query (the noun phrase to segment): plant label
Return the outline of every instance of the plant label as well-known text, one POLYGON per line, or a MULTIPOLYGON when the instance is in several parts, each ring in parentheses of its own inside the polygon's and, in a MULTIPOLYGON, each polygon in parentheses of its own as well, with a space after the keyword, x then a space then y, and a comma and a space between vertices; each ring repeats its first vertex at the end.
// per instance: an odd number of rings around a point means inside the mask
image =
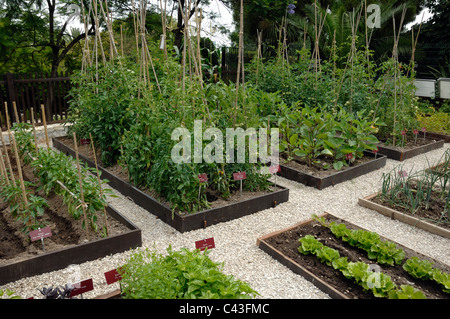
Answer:
POLYGON ((81 139, 80 142, 81 145, 86 145, 90 144, 90 139, 81 139))
POLYGON ((274 166, 270 166, 269 169, 270 174, 275 174, 281 170, 280 165, 272 165, 274 166))
POLYGON ((419 131, 418 129, 414 129, 413 132, 414 135, 416 135, 420 132, 419 131))
POLYGON ((207 182, 208 180, 207 174, 205 173, 203 174, 199 174, 198 176, 200 184, 201 183, 207 182))
POLYGON ((238 173, 233 173, 233 177, 235 181, 242 180, 246 179, 246 172, 236 172, 238 173))
POLYGON ((196 249, 200 249, 202 251, 206 249, 206 248, 211 249, 211 248, 215 248, 214 238, 212 237, 207 239, 196 241, 195 243, 196 249))
POLYGON ((348 153, 347 155, 346 153, 346 159, 349 160, 353 158, 353 154, 352 153, 348 153))
POLYGON ((119 273, 117 269, 113 269, 113 270, 108 271, 104 273, 107 284, 109 285, 113 283, 117 282, 117 281, 122 279, 120 274, 119 273))
POLYGON ((49 227, 43 227, 45 228, 40 228, 36 230, 30 232, 29 234, 32 242, 37 241, 35 240, 40 240, 44 238, 51 237, 52 235, 51 228, 49 227))
POLYGON ((74 297, 74 296, 82 294, 89 291, 93 290, 93 281, 91 277, 90 279, 84 280, 74 284, 72 284, 73 289, 71 292, 70 297, 74 297))
POLYGON ((426 128, 424 127, 423 126, 421 130, 423 130, 421 131, 425 133, 426 132, 426 128))
POLYGON ((402 177, 407 177, 408 175, 408 173, 406 171, 402 170, 403 171, 399 171, 398 174, 402 177))
POLYGON ((405 136, 406 134, 406 130, 402 130, 401 133, 402 136, 405 136))

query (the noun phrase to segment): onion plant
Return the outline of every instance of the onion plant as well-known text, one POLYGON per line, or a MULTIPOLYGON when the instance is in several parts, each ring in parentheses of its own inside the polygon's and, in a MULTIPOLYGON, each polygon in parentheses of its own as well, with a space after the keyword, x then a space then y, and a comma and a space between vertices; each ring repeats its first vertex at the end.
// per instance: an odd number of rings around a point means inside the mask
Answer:
MULTIPOLYGON (((400 207, 412 214, 416 214, 419 209, 425 210, 429 210, 433 201, 437 201, 438 205, 442 208, 440 214, 437 218, 439 222, 450 223, 450 204, 449 181, 448 171, 443 174, 436 174, 436 172, 429 168, 412 173, 404 171, 402 166, 394 168, 391 172, 383 174, 382 181, 382 186, 380 194, 381 199, 386 202, 391 206, 396 207, 400 207)), ((442 164, 448 167, 448 159, 442 164)))

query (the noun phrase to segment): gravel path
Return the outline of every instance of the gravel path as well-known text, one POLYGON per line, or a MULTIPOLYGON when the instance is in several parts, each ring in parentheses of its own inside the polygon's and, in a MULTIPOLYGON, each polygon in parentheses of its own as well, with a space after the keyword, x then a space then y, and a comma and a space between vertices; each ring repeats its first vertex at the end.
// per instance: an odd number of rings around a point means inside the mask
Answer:
MULTIPOLYGON (((430 163, 437 163, 446 149, 450 148, 450 144, 445 144, 443 148, 400 162, 389 160, 384 168, 357 178, 320 191, 279 177, 276 182, 290 189, 289 201, 278 206, 236 220, 181 234, 117 192, 118 198, 110 198, 110 204, 118 210, 142 230, 143 247, 155 248, 164 253, 170 244, 175 250, 184 247, 194 249, 196 240, 214 237, 216 247, 210 251, 209 257, 218 262, 224 262, 223 271, 247 282, 260 294, 260 298, 271 299, 326 299, 330 297, 321 291, 308 281, 273 259, 256 246, 256 238, 292 225, 302 220, 307 219, 314 213, 320 213, 326 211, 357 225, 372 231, 442 262, 450 265, 450 240, 427 232, 388 218, 358 205, 358 199, 376 192, 380 189, 382 173, 387 172, 401 164, 406 171, 425 168, 430 163)), ((1 286, 0 289, 11 289, 24 298, 32 297, 42 298, 38 288, 63 285, 69 282, 75 282, 74 278, 82 279, 93 278, 94 290, 84 294, 84 298, 89 298, 118 289, 118 283, 107 285, 104 276, 104 272, 118 267, 126 262, 130 252, 126 252, 41 275, 27 278, 1 286)))

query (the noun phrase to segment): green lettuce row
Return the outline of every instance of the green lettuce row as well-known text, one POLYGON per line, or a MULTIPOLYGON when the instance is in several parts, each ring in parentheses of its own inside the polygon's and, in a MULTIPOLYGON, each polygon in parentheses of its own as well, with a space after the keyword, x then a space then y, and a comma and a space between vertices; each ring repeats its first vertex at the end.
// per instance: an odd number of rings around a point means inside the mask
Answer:
POLYGON ((363 262, 348 262, 347 257, 341 257, 338 251, 325 245, 320 242, 312 235, 307 235, 299 239, 300 245, 297 250, 304 255, 311 254, 315 255, 321 262, 326 264, 341 272, 345 277, 354 281, 366 291, 371 291, 375 297, 381 298, 398 299, 427 299, 423 292, 411 286, 407 285, 396 286, 389 276, 381 272, 374 272, 369 269, 369 265, 363 262))
POLYGON ((394 242, 387 241, 383 241, 377 233, 364 230, 361 229, 355 230, 348 229, 345 224, 333 222, 327 224, 324 219, 314 216, 314 218, 322 224, 322 226, 329 228, 334 235, 350 245, 362 249, 366 251, 369 259, 377 260, 378 263, 392 266, 395 264, 400 265, 405 257, 405 252, 397 247, 394 242))
POLYGON ((422 260, 417 257, 412 257, 406 261, 403 265, 403 269, 416 279, 429 280, 435 281, 442 286, 442 290, 446 293, 450 293, 450 274, 443 271, 437 268, 433 268, 433 262, 426 260, 422 260))

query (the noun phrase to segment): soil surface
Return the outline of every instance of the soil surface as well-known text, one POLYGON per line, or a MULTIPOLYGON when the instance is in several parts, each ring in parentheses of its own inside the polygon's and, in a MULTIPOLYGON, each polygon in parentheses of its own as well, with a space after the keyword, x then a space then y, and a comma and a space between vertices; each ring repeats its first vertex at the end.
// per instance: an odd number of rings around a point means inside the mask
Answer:
POLYGON ((405 151, 413 149, 422 146, 435 143, 436 141, 435 139, 427 137, 427 138, 420 137, 420 135, 419 135, 416 140, 412 137, 409 136, 406 140, 402 141, 402 139, 397 139, 396 141, 396 145, 389 144, 385 142, 381 144, 380 145, 380 146, 391 149, 401 151, 405 151))
MULTIPOLYGON (((214 190, 208 189, 205 190, 207 196, 209 207, 206 209, 211 209, 221 207, 235 203, 281 190, 283 189, 274 185, 267 190, 253 191, 247 191, 243 190, 241 195, 240 190, 234 190, 229 197, 225 199, 218 196, 214 190)), ((131 184, 128 173, 126 168, 120 164, 117 164, 113 166, 105 167, 101 160, 100 151, 96 150, 96 155, 94 159, 94 153, 91 144, 86 144, 82 145, 78 145, 78 150, 79 154, 87 158, 93 162, 96 160, 99 167, 101 167, 121 179, 131 184)), ((171 207, 171 204, 163 197, 156 192, 150 189, 139 188, 140 190, 164 205, 171 207)), ((61 137, 57 139, 70 148, 74 149, 73 139, 69 137, 61 137)), ((175 211, 181 215, 188 214, 187 212, 175 211)))
POLYGON ((407 215, 420 219, 424 220, 446 229, 450 229, 450 218, 447 214, 443 214, 443 210, 445 206, 445 200, 437 196, 436 193, 432 193, 428 210, 423 205, 418 207, 418 209, 413 213, 403 205, 395 205, 389 201, 388 201, 379 195, 373 198, 371 201, 386 207, 390 208, 407 215))
MULTIPOLYGON (((376 261, 368 259, 365 251, 351 246, 341 240, 336 238, 328 228, 324 227, 314 220, 313 222, 301 225, 290 230, 283 231, 264 240, 270 245, 286 257, 289 258, 301 267, 307 270, 350 299, 376 299, 371 292, 364 291, 363 288, 343 276, 341 272, 331 267, 321 263, 317 257, 313 255, 304 255, 298 252, 299 243, 299 239, 309 234, 313 236, 325 245, 338 250, 342 257, 347 257, 349 261, 355 262, 362 261, 372 265, 377 265, 382 272, 390 276, 397 286, 404 285, 411 285, 420 290, 426 295, 427 299, 449 299, 450 295, 443 292, 439 285, 432 281, 426 281, 415 279, 403 270, 401 265, 390 266, 380 265, 376 261)), ((405 252, 405 257, 404 261, 411 257, 416 256, 422 259, 427 259, 434 262, 434 267, 438 268, 446 272, 450 272, 450 267, 431 259, 408 248, 401 245, 397 244, 397 248, 402 248, 405 252)), ((357 227, 343 220, 327 214, 326 221, 329 222, 334 220, 338 223, 344 223, 350 229, 357 229, 357 227)))
MULTIPOLYGON (((52 252, 87 242, 86 232, 82 225, 82 220, 76 220, 69 214, 67 206, 63 202, 63 198, 53 193, 47 196, 42 192, 38 191, 37 187, 30 187, 29 190, 34 194, 46 199, 49 207, 45 209, 43 216, 38 220, 45 225, 51 228, 52 236, 43 239, 44 243, 44 248, 40 240, 31 243, 29 234, 22 231, 24 225, 22 221, 18 221, 11 215, 9 204, 0 200, 0 265, 27 259, 43 253, 52 252)), ((107 213, 108 231, 110 236, 124 233, 130 230, 107 213)), ((38 187, 40 181, 34 176, 31 168, 25 165, 22 170, 24 180, 31 182, 38 187)), ((11 152, 9 154, 16 180, 19 179, 16 162, 11 152)), ((90 230, 89 235, 89 241, 105 238, 100 234, 90 230)), ((98 221, 103 220, 99 211, 98 221)), ((104 226, 99 221, 99 227, 104 226)))
POLYGON ((350 166, 344 166, 338 171, 332 167, 333 161, 325 156, 320 158, 321 163, 329 164, 329 169, 324 169, 321 165, 323 164, 315 164, 311 166, 308 165, 306 159, 296 156, 294 156, 292 160, 288 161, 286 154, 281 154, 280 163, 288 167, 316 177, 320 178, 336 174, 338 173, 354 167, 374 160, 376 158, 365 154, 362 158, 353 159, 350 166))

